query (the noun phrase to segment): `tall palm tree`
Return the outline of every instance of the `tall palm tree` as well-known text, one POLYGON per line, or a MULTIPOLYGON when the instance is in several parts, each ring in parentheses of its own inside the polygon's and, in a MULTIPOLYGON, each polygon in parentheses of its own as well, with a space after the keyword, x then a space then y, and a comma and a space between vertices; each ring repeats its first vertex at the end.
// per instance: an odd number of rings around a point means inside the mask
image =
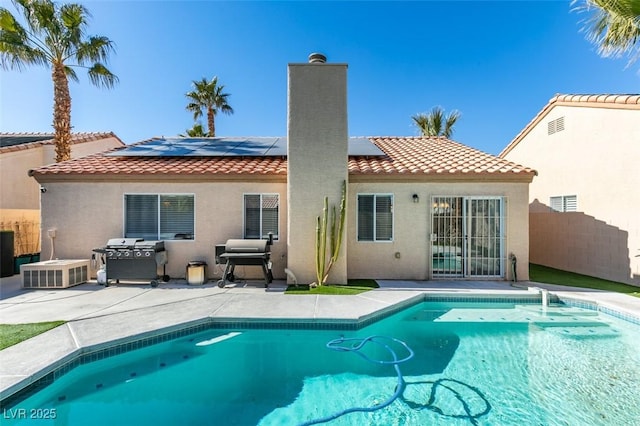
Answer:
POLYGON ((444 111, 441 107, 435 106, 430 113, 425 114, 423 113, 412 116, 414 123, 418 128, 422 136, 443 136, 448 138, 452 135, 454 126, 461 115, 457 110, 452 111, 445 117, 444 111))
POLYGON ((603 57, 619 57, 627 53, 630 58, 629 65, 640 57, 640 4, 640 0, 573 0, 574 10, 580 13, 590 14, 589 18, 585 19, 583 29, 587 34, 587 39, 598 46, 598 53, 603 57))
POLYGON ((118 78, 104 66, 108 56, 114 49, 113 41, 103 36, 85 36, 88 20, 91 16, 88 10, 80 4, 58 4, 50 0, 13 0, 14 6, 24 16, 25 26, 21 25, 15 17, 6 8, 0 7, 0 65, 5 69, 15 69, 22 70, 25 66, 36 65, 51 67, 54 90, 54 103, 53 120, 56 162, 70 160, 71 120, 71 99, 69 90, 68 79, 79 81, 74 69, 78 67, 87 69, 89 78, 94 85, 111 88, 118 82, 118 78))
POLYGON ((210 82, 205 78, 199 81, 193 81, 194 90, 189 92, 184 95, 190 100, 186 108, 188 111, 193 112, 194 120, 198 120, 203 114, 203 110, 207 112, 208 136, 215 137, 215 116, 219 112, 231 115, 234 111, 228 103, 229 94, 223 92, 225 86, 218 83, 218 77, 214 76, 210 82))

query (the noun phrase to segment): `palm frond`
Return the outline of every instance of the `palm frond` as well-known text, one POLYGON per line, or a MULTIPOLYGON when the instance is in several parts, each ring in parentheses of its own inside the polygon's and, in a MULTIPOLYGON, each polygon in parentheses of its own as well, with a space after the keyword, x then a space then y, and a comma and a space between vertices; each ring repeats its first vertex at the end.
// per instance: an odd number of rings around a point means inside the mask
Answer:
POLYGON ((450 138, 453 132, 453 128, 455 124, 460 117, 461 115, 459 111, 455 110, 450 112, 448 116, 446 117, 445 128, 444 133, 443 131, 443 136, 450 138))
POLYGON ((640 1, 636 0, 572 0, 573 11, 590 15, 582 21, 582 29, 586 34, 586 38, 597 47, 598 54, 603 57, 617 58, 627 54, 630 58, 629 65, 640 57, 640 48, 638 44, 640 40, 640 1))
POLYGON ((110 53, 115 52, 115 47, 113 41, 103 36, 94 36, 87 39, 88 41, 77 44, 77 49, 74 56, 77 58, 78 64, 82 65, 88 62, 101 62, 103 63, 107 61, 110 53))
POLYGON ((74 69, 70 66, 66 66, 64 67, 65 71, 65 75, 70 79, 76 82, 79 82, 79 79, 74 69))
POLYGON ((88 75, 91 82, 95 85, 100 87, 111 88, 115 86, 119 81, 118 77, 109 70, 101 63, 95 63, 88 69, 88 75))
POLYGON ((414 123, 419 130, 422 136, 429 137, 444 136, 448 138, 452 135, 454 125, 461 115, 457 110, 452 111, 445 119, 444 111, 442 107, 436 106, 428 113, 417 114, 411 117, 414 123))

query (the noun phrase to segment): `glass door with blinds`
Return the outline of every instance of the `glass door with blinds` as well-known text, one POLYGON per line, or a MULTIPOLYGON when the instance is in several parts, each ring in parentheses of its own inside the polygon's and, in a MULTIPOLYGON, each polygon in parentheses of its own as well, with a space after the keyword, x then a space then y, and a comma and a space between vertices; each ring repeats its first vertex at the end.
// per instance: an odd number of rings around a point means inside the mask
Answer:
POLYGON ((432 273, 434 278, 449 277, 504 277, 504 208, 503 197, 466 197, 434 196, 432 200, 432 233, 431 237, 432 259, 432 273))

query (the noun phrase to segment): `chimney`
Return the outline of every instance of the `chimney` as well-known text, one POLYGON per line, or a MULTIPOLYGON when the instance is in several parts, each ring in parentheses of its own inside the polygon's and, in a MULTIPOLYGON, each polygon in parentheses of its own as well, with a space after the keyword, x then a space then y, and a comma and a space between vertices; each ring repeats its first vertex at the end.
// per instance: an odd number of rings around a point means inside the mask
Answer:
MULTIPOLYGON (((347 78, 347 64, 336 64, 326 63, 326 57, 318 52, 309 55, 309 62, 288 64, 288 95, 287 202, 288 213, 287 234, 287 246, 288 267, 296 276, 299 283, 310 283, 316 281, 315 254, 315 238, 316 218, 322 214, 324 197, 328 197, 330 209, 332 205, 339 207, 342 185, 348 178, 347 78)), ((333 283, 347 283, 346 252, 346 236, 338 260, 332 268, 329 281, 333 283)))

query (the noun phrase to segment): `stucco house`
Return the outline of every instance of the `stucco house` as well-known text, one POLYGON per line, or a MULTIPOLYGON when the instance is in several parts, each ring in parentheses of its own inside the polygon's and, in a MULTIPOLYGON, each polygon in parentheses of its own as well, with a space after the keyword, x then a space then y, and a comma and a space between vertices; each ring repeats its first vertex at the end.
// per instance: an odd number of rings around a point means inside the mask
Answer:
MULTIPOLYGON (((270 231, 276 239, 271 249, 275 279, 288 278, 285 267, 294 273, 299 283, 315 282, 315 218, 321 214, 325 195, 333 206, 340 202, 343 182, 347 183, 346 231, 342 250, 328 281, 342 284, 349 278, 400 279, 422 280, 442 277, 510 279, 512 275, 509 253, 517 256, 517 278, 528 279, 528 187, 536 171, 444 138, 402 137, 348 137, 347 100, 347 65, 328 63, 316 57, 308 63, 293 63, 288 65, 288 128, 286 137, 260 138, 155 138, 125 147, 31 170, 30 175, 47 190, 41 197, 43 239, 49 229, 56 229, 56 258, 89 258, 93 248, 103 245, 109 238, 136 237, 164 240, 168 256, 167 275, 184 278, 186 264, 194 259, 207 261, 209 278, 220 277, 221 268, 215 268, 214 246, 232 238, 265 238, 270 231)), ((262 275, 259 268, 246 267, 246 277, 262 275)))
MULTIPOLYGON (((39 223, 40 217, 40 189, 38 183, 27 174, 29 170, 55 162, 53 134, 43 133, 0 133, 0 222, 7 224, 11 222, 39 223)), ((101 133, 73 133, 71 141, 71 157, 75 158, 123 146, 125 145, 116 135, 110 132, 101 133)), ((29 246, 38 246, 38 236, 37 234, 29 246)), ((34 248, 21 247, 17 246, 18 255, 22 249, 28 251, 34 248)))
POLYGON ((503 150, 499 157, 516 162, 524 162, 537 170, 539 175, 530 186, 530 259, 533 263, 640 286, 640 95, 555 95, 523 130, 503 150))

